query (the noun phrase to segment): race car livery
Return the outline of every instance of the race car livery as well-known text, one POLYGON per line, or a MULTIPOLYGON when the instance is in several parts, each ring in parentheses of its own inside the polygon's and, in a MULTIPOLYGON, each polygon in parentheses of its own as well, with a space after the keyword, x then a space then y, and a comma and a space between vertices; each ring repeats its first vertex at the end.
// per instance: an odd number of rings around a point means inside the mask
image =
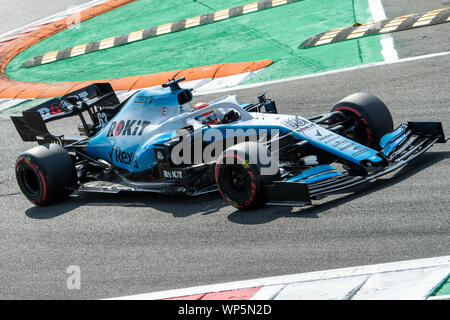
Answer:
POLYGON ((34 107, 12 118, 23 141, 37 141, 39 145, 20 155, 16 163, 16 177, 20 188, 26 197, 36 205, 48 205, 63 199, 73 192, 95 192, 118 193, 122 191, 156 192, 170 194, 196 195, 218 191, 228 203, 240 209, 253 209, 267 204, 276 205, 305 206, 328 195, 343 192, 405 166, 436 143, 447 142, 440 122, 406 122, 394 129, 390 111, 380 99, 369 93, 357 93, 345 98, 332 107, 330 112, 307 119, 298 115, 279 114, 275 102, 260 94, 256 103, 239 104, 235 96, 226 96, 207 103, 192 105, 193 97, 192 90, 179 87, 184 78, 169 81, 158 88, 143 89, 133 93, 123 101, 119 101, 112 87, 106 83, 97 83, 34 107), (72 116, 79 116, 80 137, 72 138, 51 134, 44 123, 72 116))

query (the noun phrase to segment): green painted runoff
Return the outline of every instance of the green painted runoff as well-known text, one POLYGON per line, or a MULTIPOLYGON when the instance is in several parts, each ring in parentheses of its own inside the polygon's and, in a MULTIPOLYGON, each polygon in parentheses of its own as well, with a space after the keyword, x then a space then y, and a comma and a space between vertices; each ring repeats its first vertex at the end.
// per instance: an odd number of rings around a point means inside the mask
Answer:
POLYGON ((249 0, 173 0, 169 1, 155 0, 139 0, 81 23, 78 28, 67 29, 44 40, 21 53, 7 65, 6 73, 11 79, 34 82, 59 82, 104 79, 147 74, 227 62, 240 62, 273 59, 275 63, 246 82, 252 83, 309 74, 374 62, 382 61, 380 38, 377 36, 307 49, 298 48, 300 43, 311 36, 330 29, 351 25, 356 22, 363 23, 372 20, 367 0, 306 0, 234 18, 101 51, 31 68, 25 68, 20 65, 32 57, 49 52, 128 33, 134 31, 147 28, 249 3, 249 0))

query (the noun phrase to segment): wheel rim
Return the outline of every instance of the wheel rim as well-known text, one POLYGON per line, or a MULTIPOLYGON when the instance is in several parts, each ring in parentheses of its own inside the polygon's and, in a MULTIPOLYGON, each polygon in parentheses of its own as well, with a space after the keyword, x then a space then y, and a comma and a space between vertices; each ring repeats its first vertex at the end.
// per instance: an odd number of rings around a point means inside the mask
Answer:
POLYGON ((352 119, 351 123, 348 128, 345 129, 345 133, 348 138, 355 141, 367 146, 368 145, 368 141, 367 137, 365 133, 365 126, 362 122, 357 119, 352 117, 352 119))
POLYGON ((22 181, 23 181, 23 185, 26 191, 29 195, 33 197, 38 195, 40 191, 40 182, 39 178, 36 173, 36 172, 29 168, 23 168, 21 175, 22 181))
POLYGON ((349 120, 344 130, 344 135, 351 140, 355 141, 365 146, 369 146, 368 138, 366 132, 366 125, 358 117, 358 116, 350 112, 343 110, 339 110, 344 113, 349 120))
POLYGON ((223 173, 223 181, 225 185, 227 190, 229 190, 234 197, 241 197, 249 191, 250 181, 247 173, 242 167, 238 166, 228 166, 223 173))

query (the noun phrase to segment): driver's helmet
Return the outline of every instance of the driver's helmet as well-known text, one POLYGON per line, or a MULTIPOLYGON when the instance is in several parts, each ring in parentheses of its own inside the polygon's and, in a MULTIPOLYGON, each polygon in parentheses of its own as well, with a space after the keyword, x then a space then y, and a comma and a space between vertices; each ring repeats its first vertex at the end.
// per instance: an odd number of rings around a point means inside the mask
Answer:
MULTIPOLYGON (((196 120, 198 120, 202 122, 202 124, 217 124, 220 122, 219 121, 213 109, 196 117, 196 120)), ((204 108, 209 106, 209 104, 205 103, 201 102, 203 103, 198 103, 193 106, 194 111, 196 111, 204 108)))

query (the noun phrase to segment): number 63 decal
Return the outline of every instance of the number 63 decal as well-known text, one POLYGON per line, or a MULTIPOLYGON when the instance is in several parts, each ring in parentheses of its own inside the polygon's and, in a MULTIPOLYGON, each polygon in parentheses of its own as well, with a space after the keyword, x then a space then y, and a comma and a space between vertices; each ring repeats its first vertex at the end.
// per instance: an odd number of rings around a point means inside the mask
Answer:
POLYGON ((107 116, 104 112, 101 112, 97 113, 97 116, 100 126, 104 126, 108 121, 107 116))

